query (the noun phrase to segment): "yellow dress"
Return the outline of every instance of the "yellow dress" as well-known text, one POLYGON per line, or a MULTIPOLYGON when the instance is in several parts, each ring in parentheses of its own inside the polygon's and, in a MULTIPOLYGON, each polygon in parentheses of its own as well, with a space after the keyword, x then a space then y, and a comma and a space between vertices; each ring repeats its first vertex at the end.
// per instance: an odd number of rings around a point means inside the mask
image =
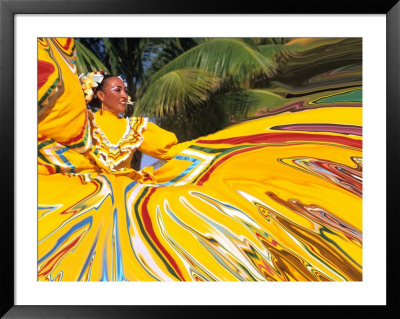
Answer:
MULTIPOLYGON (((315 103, 295 111, 283 111, 276 115, 245 122, 187 143, 177 144, 175 136, 143 118, 120 119, 105 112, 93 114, 87 111, 74 64, 74 39, 39 39, 38 144, 38 280, 46 281, 362 281, 362 167, 361 104, 329 102, 326 96, 322 105, 315 103), (137 172, 126 167, 135 149, 169 161, 159 169, 137 172), (109 143, 99 143, 103 133, 109 143)), ((334 94, 345 96, 345 90, 334 94)))
POLYGON ((146 170, 138 172, 129 167, 134 153, 137 149, 149 155, 159 159, 167 160, 173 158, 179 151, 185 147, 189 143, 182 143, 178 145, 178 141, 174 133, 167 131, 148 121, 148 119, 139 117, 123 118, 117 116, 110 112, 101 110, 94 113, 89 111, 89 121, 91 124, 91 133, 93 141, 92 151, 97 164, 105 172, 113 174, 126 175, 137 180, 143 181, 149 179, 155 181, 151 168, 146 168, 146 170))
POLYGON ((44 39, 38 38, 38 65, 39 69, 38 90, 38 164, 39 174, 69 173, 96 173, 104 172, 112 174, 127 175, 138 180, 142 179, 152 173, 148 168, 145 173, 136 171, 129 168, 133 154, 137 148, 147 154, 160 159, 170 159, 189 143, 177 145, 177 140, 175 134, 162 129, 145 118, 120 118, 107 111, 101 111, 93 113, 86 108, 75 66, 75 49, 73 39, 67 38, 44 39))

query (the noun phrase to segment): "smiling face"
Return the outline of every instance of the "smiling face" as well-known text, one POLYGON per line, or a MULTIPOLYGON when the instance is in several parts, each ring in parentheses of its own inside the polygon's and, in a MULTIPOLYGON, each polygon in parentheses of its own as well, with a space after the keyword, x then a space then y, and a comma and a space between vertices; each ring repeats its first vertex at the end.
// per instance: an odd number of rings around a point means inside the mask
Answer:
POLYGON ((101 90, 100 89, 97 93, 98 98, 102 101, 104 110, 111 112, 117 115, 124 112, 128 99, 127 89, 124 83, 120 78, 116 77, 111 77, 104 80, 105 82, 101 90))

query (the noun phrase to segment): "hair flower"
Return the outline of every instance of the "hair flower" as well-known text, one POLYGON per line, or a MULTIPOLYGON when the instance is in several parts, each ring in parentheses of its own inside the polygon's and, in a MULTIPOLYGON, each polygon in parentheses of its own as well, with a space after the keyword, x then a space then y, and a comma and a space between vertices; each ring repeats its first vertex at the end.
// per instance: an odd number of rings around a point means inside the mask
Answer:
POLYGON ((92 100, 95 93, 96 89, 101 82, 102 82, 104 78, 104 74, 103 70, 98 72, 92 72, 88 73, 85 75, 84 73, 80 74, 79 79, 80 80, 82 89, 85 95, 85 99, 86 103, 88 103, 92 100))

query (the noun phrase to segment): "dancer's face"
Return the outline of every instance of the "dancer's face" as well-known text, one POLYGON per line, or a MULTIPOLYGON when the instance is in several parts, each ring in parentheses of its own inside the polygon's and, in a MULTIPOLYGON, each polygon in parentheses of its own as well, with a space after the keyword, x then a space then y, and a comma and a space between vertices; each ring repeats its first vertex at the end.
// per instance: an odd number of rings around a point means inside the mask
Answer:
POLYGON ((113 113, 117 115, 125 111, 125 109, 128 99, 127 89, 124 83, 120 78, 116 77, 111 77, 106 79, 102 90, 97 92, 98 98, 102 101, 103 105, 103 109, 113 113))

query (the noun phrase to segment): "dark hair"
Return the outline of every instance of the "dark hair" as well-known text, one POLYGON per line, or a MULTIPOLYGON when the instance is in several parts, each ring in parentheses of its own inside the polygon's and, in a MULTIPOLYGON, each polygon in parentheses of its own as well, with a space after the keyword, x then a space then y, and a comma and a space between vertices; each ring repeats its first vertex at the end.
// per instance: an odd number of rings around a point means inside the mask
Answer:
POLYGON ((118 77, 115 75, 105 74, 103 79, 101 83, 95 88, 94 92, 94 96, 92 100, 88 103, 89 108, 93 111, 95 111, 100 108, 101 108, 101 100, 96 96, 97 91, 102 91, 103 88, 105 84, 108 79, 114 77, 118 77))

